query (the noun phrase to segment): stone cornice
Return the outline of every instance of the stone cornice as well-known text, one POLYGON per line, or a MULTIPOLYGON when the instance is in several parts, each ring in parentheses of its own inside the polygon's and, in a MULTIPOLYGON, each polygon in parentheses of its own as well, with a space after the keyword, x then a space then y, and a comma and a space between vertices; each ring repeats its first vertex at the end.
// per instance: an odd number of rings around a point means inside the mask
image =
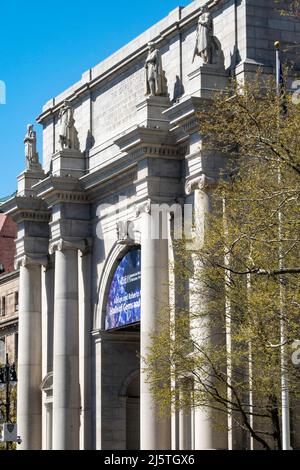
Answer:
POLYGON ((78 204, 88 203, 88 196, 84 191, 80 182, 77 178, 69 177, 56 177, 50 176, 36 185, 35 184, 34 188, 37 193, 39 198, 43 199, 46 203, 48 207, 52 207, 55 204, 64 202, 78 204))
POLYGON ((1 208, 4 211, 13 218, 14 221, 18 223, 24 220, 43 222, 47 223, 50 219, 51 214, 46 205, 40 198, 36 197, 22 197, 16 196, 5 203, 1 208))
POLYGON ((154 158, 156 157, 168 159, 181 159, 182 157, 177 146, 172 145, 150 144, 143 144, 142 142, 141 146, 131 153, 132 158, 137 159, 135 160, 140 160, 146 157, 149 158, 154 158))
POLYGON ((0 277, 0 285, 6 284, 7 283, 15 279, 18 279, 19 277, 19 270, 14 270, 14 271, 7 273, 2 274, 0 277))
POLYGON ((178 157, 178 149, 175 145, 169 132, 161 129, 142 127, 137 126, 137 127, 120 137, 116 139, 114 143, 119 147, 122 152, 130 154, 134 159, 138 159, 146 155, 150 157, 163 157, 170 158, 178 157))
POLYGON ((14 316, 12 317, 8 317, 5 321, 1 321, 0 324, 0 338, 3 338, 12 334, 18 332, 18 325, 19 323, 18 316, 14 316))
MULTIPOLYGON (((17 215, 17 221, 21 220, 24 221, 24 220, 36 222, 45 222, 45 223, 49 222, 51 215, 48 211, 40 212, 38 212, 34 210, 20 210, 17 215)), ((15 216, 14 215, 14 220, 16 220, 15 216)))

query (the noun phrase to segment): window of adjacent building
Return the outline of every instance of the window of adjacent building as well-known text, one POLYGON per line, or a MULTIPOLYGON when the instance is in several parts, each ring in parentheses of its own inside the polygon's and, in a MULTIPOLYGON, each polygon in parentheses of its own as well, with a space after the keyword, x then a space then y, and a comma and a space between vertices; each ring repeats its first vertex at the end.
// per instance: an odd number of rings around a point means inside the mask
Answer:
POLYGON ((15 292, 14 297, 14 305, 15 309, 14 309, 16 313, 19 309, 19 293, 17 292, 15 292))
POLYGON ((5 339, 0 338, 0 364, 5 364, 6 360, 6 354, 5 339))
POLYGON ((1 298, 0 310, 0 314, 1 316, 5 316, 6 312, 6 298, 4 297, 1 298))

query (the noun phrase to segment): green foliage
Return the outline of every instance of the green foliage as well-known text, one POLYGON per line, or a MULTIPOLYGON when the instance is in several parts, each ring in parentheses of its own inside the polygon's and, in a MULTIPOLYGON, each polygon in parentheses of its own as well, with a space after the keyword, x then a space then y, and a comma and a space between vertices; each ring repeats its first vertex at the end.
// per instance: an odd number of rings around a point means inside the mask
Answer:
MULTIPOLYGON (((10 385, 9 391, 10 401, 10 420, 12 423, 16 423, 17 403, 17 387, 14 385, 10 385)), ((5 420, 6 414, 6 389, 4 384, 0 389, 0 423, 2 423, 6 422, 6 418, 5 420)), ((16 450, 16 444, 14 443, 9 443, 9 450, 16 450)), ((4 443, 5 444, 0 443, 0 450, 6 450, 6 444, 4 443)))
MULTIPOLYGON (((206 236, 201 248, 184 240, 174 242, 175 260, 173 268, 175 283, 169 287, 177 292, 165 318, 171 317, 171 322, 162 320, 146 359, 149 382, 162 414, 171 401, 174 412, 190 406, 217 411, 216 416, 231 415, 236 426, 246 430, 262 448, 280 448, 280 427, 281 379, 283 371, 288 377, 291 403, 296 403, 300 397, 299 369, 291 361, 291 346, 299 338, 300 293, 300 108, 293 104, 291 96, 277 97, 274 81, 265 82, 259 73, 256 80, 243 86, 233 83, 226 93, 216 95, 209 107, 206 102, 199 114, 200 132, 204 136, 202 152, 209 154, 216 152, 223 155, 224 167, 217 187, 212 193, 212 213, 206 217, 206 236), (250 391, 253 395, 253 403, 249 402, 250 391)), ((225 419, 218 418, 220 425, 225 419)))
POLYGON ((283 16, 300 16, 300 4, 299 0, 275 0, 275 4, 277 4, 280 12, 283 16))

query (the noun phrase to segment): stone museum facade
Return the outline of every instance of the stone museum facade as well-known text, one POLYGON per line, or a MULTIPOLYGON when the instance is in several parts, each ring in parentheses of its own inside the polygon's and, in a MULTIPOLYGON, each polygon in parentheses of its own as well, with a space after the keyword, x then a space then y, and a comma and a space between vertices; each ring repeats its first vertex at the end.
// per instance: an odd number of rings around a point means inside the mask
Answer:
POLYGON ((230 75, 242 81, 255 73, 258 67, 263 67, 265 73, 274 73, 274 41, 300 41, 300 32, 292 19, 282 18, 275 12, 273 0, 198 0, 184 8, 178 7, 158 23, 100 64, 85 72, 77 83, 46 103, 37 122, 44 127, 42 165, 36 150, 36 136, 33 126, 28 126, 25 139, 26 169, 18 178, 18 193, 3 205, 18 225, 15 265, 20 269, 20 304, 18 384, 18 433, 22 440, 21 449, 228 449, 228 431, 216 432, 208 415, 197 409, 187 414, 159 420, 140 360, 146 353, 160 311, 177 292, 172 290, 169 280, 173 248, 174 217, 166 217, 162 231, 159 214, 162 207, 191 207, 200 214, 199 224, 210 207, 210 191, 219 174, 222 158, 217 153, 206 154, 202 147, 197 118, 198 107, 210 98, 213 92, 226 88, 230 75))

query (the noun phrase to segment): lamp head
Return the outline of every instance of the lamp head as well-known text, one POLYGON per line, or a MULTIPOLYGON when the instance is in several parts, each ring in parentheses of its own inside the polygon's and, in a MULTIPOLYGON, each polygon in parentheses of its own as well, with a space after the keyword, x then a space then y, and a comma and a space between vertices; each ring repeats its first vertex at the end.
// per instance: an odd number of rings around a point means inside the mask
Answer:
POLYGON ((276 50, 279 50, 281 45, 280 41, 275 41, 274 46, 276 50))

